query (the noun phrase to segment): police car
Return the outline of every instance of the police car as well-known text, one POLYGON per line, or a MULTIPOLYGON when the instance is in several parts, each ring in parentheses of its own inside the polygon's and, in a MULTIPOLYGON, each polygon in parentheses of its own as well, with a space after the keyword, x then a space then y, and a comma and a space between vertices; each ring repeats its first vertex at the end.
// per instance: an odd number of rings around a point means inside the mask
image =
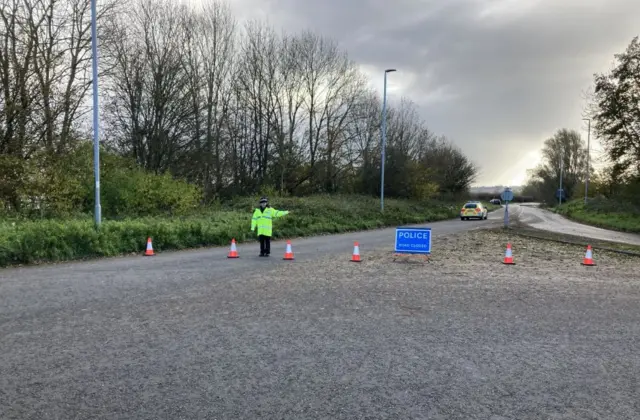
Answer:
POLYGON ((462 208, 460 212, 460 220, 476 219, 485 220, 488 218, 488 211, 486 207, 480 202, 476 201, 472 201, 466 203, 462 208))

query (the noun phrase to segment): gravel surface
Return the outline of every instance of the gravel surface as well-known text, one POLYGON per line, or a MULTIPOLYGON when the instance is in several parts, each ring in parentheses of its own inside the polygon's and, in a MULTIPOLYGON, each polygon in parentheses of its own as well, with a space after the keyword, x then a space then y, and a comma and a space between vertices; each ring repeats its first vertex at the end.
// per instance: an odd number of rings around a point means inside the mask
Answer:
MULTIPOLYGON (((41 283, 67 297, 65 305, 30 306, 22 312, 0 312, 0 419, 255 419, 259 418, 344 419, 625 419, 640 418, 640 339, 640 259, 595 252, 596 267, 581 267, 585 249, 487 232, 475 232, 434 239, 434 254, 426 264, 417 257, 395 259, 392 253, 361 248, 363 263, 349 263, 349 256, 267 264, 260 275, 254 271, 224 279, 189 279, 188 272, 165 270, 168 278, 182 276, 182 287, 172 287, 158 274, 157 286, 116 287, 110 295, 75 294, 75 283, 57 279, 41 283), (516 266, 501 265, 507 240, 512 242, 516 266)), ((103 276, 101 282, 117 282, 103 276)), ((9 305, 0 293, 0 303, 9 305)))

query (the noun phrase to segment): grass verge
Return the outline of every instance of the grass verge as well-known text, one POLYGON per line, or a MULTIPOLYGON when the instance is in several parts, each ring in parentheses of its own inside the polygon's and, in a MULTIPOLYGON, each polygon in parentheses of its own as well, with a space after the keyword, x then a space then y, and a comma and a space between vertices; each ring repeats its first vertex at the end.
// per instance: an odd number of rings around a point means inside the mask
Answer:
MULTIPOLYGON (((155 251, 187 249, 198 247, 228 245, 233 237, 239 242, 255 239, 255 234, 250 231, 250 219, 259 197, 239 198, 226 205, 189 217, 171 218, 153 217, 115 221, 104 220, 98 232, 94 227, 91 219, 22 221, 0 223, 0 266, 53 262, 137 253, 144 252, 147 237, 151 237, 155 251)), ((272 200, 273 207, 283 210, 291 210, 291 214, 274 221, 274 239, 338 233, 360 230, 367 230, 404 224, 415 224, 449 219, 457 217, 460 207, 457 203, 423 202, 386 199, 384 214, 379 213, 379 199, 359 196, 316 196, 303 198, 276 198, 272 200)), ((498 207, 490 206, 491 211, 498 207)))
POLYGON ((586 224, 612 230, 634 233, 640 233, 640 209, 628 203, 623 203, 605 199, 592 199, 587 205, 582 200, 570 202, 556 208, 555 212, 575 221, 586 224))

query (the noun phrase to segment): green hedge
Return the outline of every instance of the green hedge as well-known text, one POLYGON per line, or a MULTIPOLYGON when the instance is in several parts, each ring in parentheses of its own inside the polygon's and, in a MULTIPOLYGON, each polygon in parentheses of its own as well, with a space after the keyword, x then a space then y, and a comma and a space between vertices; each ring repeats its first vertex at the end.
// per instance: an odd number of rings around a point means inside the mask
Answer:
MULTIPOLYGON (((217 210, 190 217, 170 218, 150 217, 115 221, 106 219, 97 232, 91 219, 0 222, 0 266, 69 260, 144 252, 147 237, 152 237, 154 251, 222 245, 228 245, 233 237, 239 242, 255 239, 250 230, 250 219, 258 197, 236 199, 217 210)), ((459 205, 439 202, 415 202, 396 200, 385 200, 385 211, 382 215, 379 210, 379 199, 357 196, 316 196, 305 198, 274 198, 271 203, 275 208, 293 211, 289 215, 274 222, 274 238, 299 237, 324 233, 335 233, 441 220, 457 217, 459 205)))

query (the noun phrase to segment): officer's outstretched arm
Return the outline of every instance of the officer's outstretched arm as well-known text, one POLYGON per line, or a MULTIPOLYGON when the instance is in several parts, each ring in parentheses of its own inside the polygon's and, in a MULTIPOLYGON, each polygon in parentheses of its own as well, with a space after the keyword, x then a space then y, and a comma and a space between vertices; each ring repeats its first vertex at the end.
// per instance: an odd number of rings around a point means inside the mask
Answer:
POLYGON ((284 216, 288 215, 291 212, 289 211, 278 210, 274 209, 275 213, 274 212, 274 217, 278 218, 284 216))

